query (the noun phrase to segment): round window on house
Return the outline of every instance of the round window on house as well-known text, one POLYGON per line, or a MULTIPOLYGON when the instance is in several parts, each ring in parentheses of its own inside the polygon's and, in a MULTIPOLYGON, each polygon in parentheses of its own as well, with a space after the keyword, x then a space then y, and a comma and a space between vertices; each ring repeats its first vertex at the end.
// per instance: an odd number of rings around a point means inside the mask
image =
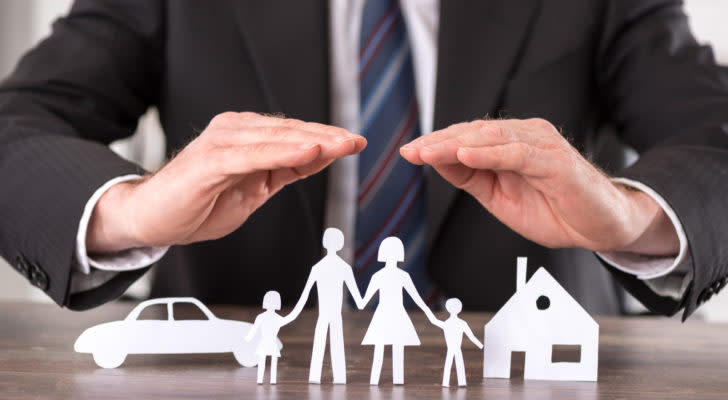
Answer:
POLYGON ((549 308, 550 304, 550 300, 547 296, 543 295, 542 295, 538 297, 536 301, 536 305, 539 310, 545 310, 549 308))

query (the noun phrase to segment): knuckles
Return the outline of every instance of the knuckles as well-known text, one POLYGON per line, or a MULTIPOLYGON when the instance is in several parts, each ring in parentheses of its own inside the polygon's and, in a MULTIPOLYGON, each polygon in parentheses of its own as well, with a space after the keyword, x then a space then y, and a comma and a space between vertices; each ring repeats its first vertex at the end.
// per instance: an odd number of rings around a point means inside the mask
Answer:
POLYGON ((471 128, 478 131, 482 131, 486 130, 489 125, 485 120, 476 120, 469 123, 469 124, 471 128))
POLYGON ((540 118, 531 118, 523 121, 527 128, 534 131, 541 132, 545 132, 549 131, 553 132, 556 131, 555 127, 548 121, 544 119, 540 118))
POLYGON ((517 162, 517 169, 522 169, 529 161, 534 154, 534 150, 532 146, 522 142, 513 144, 513 154, 510 156, 514 157, 517 162))
POLYGON ((280 125, 290 128, 296 128, 300 127, 305 123, 302 121, 297 119, 289 118, 282 118, 276 117, 274 118, 278 118, 280 125))
POLYGON ((254 143, 250 143, 243 146, 243 149, 250 153, 255 154, 267 153, 272 149, 273 145, 267 142, 258 142, 254 143))
POLYGON ((533 155, 534 150, 532 146, 528 144, 522 142, 512 143, 513 156, 519 157, 523 159, 524 161, 533 155))
POLYGON ((247 111, 243 111, 245 112, 235 113, 232 114, 236 114, 232 117, 237 121, 242 122, 246 122, 248 123, 259 119, 262 117, 260 114, 253 112, 247 111))
POLYGON ((510 141, 505 129, 502 126, 493 124, 485 124, 478 130, 486 135, 497 139, 502 142, 510 141))
POLYGON ((246 123, 250 123, 259 119, 263 117, 259 114, 254 112, 247 111, 241 112, 227 111, 218 114, 213 117, 210 122, 209 126, 214 127, 226 127, 237 126, 246 123))
POLYGON ((210 126, 212 127, 229 126, 236 122, 239 118, 239 114, 231 111, 227 111, 216 115, 211 119, 210 126))
POLYGON ((272 138, 276 140, 283 140, 292 133, 293 129, 287 126, 271 126, 266 128, 265 129, 265 135, 272 138))

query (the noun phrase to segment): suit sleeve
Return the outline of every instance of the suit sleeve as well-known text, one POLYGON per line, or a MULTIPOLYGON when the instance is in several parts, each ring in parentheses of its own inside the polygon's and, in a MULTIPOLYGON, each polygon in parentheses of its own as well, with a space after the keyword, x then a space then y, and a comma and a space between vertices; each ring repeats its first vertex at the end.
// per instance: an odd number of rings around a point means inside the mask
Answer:
POLYGON ((84 206, 94 192, 107 181, 120 175, 145 173, 139 167, 116 156, 106 145, 112 141, 133 134, 139 117, 157 98, 164 39, 163 4, 157 0, 76 1, 68 16, 57 21, 50 36, 22 58, 12 75, 0 87, 0 185, 0 254, 34 285, 40 287, 58 304, 74 309, 87 309, 120 296, 129 285, 146 271, 142 270, 121 273, 100 287, 71 295, 69 289, 76 235, 84 206))
POLYGON ((692 265, 692 279, 681 299, 677 300, 652 292, 644 282, 632 275, 607 266, 624 287, 653 312, 671 315, 684 308, 683 320, 728 282, 728 213, 725 206, 728 195, 728 116, 728 71, 716 65, 711 49, 698 44, 692 35, 680 1, 658 0, 616 0, 607 3, 595 67, 598 87, 602 99, 605 116, 615 123, 624 140, 640 153, 639 161, 617 175, 643 183, 661 195, 675 212, 686 233, 689 249, 688 260, 692 265))

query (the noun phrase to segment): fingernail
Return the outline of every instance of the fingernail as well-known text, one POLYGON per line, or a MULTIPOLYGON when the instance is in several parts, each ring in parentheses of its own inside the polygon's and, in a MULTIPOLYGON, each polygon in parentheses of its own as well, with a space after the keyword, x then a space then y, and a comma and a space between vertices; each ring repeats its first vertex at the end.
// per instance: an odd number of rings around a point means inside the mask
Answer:
POLYGON ((298 147, 302 150, 309 150, 313 148, 318 146, 318 144, 314 143, 305 143, 307 144, 302 144, 298 147))

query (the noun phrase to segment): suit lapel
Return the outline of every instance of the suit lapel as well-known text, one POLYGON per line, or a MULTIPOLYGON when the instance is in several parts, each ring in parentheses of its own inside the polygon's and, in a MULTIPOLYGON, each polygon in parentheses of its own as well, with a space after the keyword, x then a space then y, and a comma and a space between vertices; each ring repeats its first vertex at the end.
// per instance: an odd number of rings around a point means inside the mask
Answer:
MULTIPOLYGON (((498 112, 505 84, 515 71, 521 56, 521 52, 528 40, 531 27, 539 8, 540 0, 485 0, 455 1, 441 0, 438 46, 438 59, 434 124, 435 131, 444 128, 452 124, 484 117, 498 112)), ((430 169, 427 176, 428 214, 428 242, 431 248, 458 190, 430 169)))
MULTIPOLYGON (((242 38, 252 61, 268 111, 272 113, 283 113, 288 117, 325 123, 330 123, 329 90, 329 43, 328 2, 324 0, 292 1, 279 0, 232 0, 242 38)), ((304 212, 312 230, 306 234, 318 240, 322 232, 323 216, 322 194, 326 187, 326 173, 320 173, 293 185, 301 197, 301 208, 304 212)))
POLYGON ((329 122, 329 90, 328 17, 327 2, 323 0, 293 1, 279 0, 236 0, 234 4, 238 17, 240 32, 255 64, 254 68, 263 88, 271 112, 282 112, 291 117, 320 122, 329 122))

